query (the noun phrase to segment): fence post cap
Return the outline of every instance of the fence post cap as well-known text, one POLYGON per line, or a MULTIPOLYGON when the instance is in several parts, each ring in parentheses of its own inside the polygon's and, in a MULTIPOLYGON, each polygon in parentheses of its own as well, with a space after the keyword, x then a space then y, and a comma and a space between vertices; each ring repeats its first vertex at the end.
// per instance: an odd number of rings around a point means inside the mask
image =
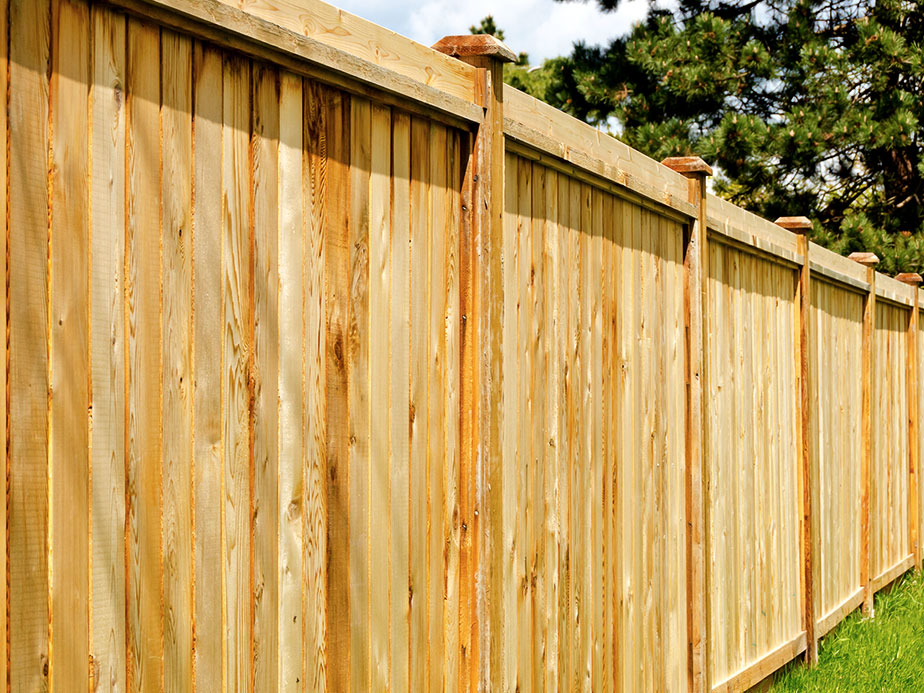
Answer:
POLYGON ((812 223, 806 216, 789 216, 785 217, 780 217, 776 219, 775 224, 792 232, 799 234, 807 234, 812 228, 812 223))
POLYGON ((432 48, 437 51, 458 58, 481 56, 493 57, 503 62, 516 62, 517 56, 511 49, 493 35, 487 34, 470 34, 468 35, 456 35, 446 36, 435 43, 432 48))
POLYGON ((847 258, 871 268, 879 262, 879 258, 874 253, 866 252, 853 252, 847 258))
POLYGON ((693 156, 666 157, 661 163, 665 166, 679 173, 686 175, 700 173, 709 176, 713 176, 713 170, 704 160, 699 157, 693 156))
POLYGON ((917 286, 921 284, 923 280, 920 274, 916 273, 900 273, 894 278, 899 281, 913 286, 917 286))

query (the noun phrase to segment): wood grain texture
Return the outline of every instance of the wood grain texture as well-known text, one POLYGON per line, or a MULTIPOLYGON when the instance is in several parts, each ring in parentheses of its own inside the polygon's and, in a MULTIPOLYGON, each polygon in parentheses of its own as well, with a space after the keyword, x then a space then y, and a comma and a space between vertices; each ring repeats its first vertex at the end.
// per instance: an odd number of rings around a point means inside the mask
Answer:
POLYGON ((125 205, 125 18, 95 6, 91 11, 92 31, 91 150, 91 246, 90 255, 92 436, 91 440, 92 518, 92 629, 93 685, 101 692, 126 689, 125 578, 124 530, 125 526, 125 424, 124 303, 125 205))
MULTIPOLYGON (((318 90, 327 115, 327 162, 330 197, 328 201, 327 250, 325 259, 327 317, 326 381, 327 457, 329 482, 327 539, 328 555, 328 611, 327 688, 335 691, 348 690, 350 686, 351 657, 350 626, 353 605, 350 589, 350 534, 353 518, 351 514, 350 441, 349 358, 350 338, 350 247, 349 222, 351 189, 352 101, 334 91, 318 90)), ((309 161, 318 161, 319 148, 309 141, 309 161)), ((317 662, 320 666, 324 661, 318 657, 317 662)))
POLYGON ((164 638, 164 687, 173 691, 192 688, 193 646, 193 592, 192 477, 189 462, 193 452, 193 322, 192 283, 193 263, 191 239, 192 205, 192 52, 190 39, 165 31, 161 37, 162 72, 161 76, 163 157, 162 220, 163 246, 163 499, 164 638))
POLYGON ((253 590, 254 690, 268 690, 279 687, 279 642, 280 601, 279 558, 280 514, 279 393, 280 331, 279 308, 280 278, 278 261, 280 200, 278 175, 280 130, 280 92, 278 71, 263 65, 253 65, 251 72, 252 114, 253 294, 253 486, 252 494, 253 590))
POLYGON ((907 425, 908 415, 908 375, 906 367, 908 330, 911 316, 911 310, 877 299, 875 328, 873 334, 875 357, 873 369, 872 408, 872 451, 870 477, 870 579, 874 580, 905 559, 911 551, 908 518, 908 489, 909 429, 907 425))
POLYGON ((51 159, 50 279, 51 283, 50 319, 51 323, 49 482, 51 604, 49 688, 59 688, 64 682, 89 684, 89 493, 89 303, 88 280, 89 227, 88 150, 89 9, 84 3, 63 1, 53 4, 51 92, 53 96, 51 159))
POLYGON ((316 478, 307 479, 307 470, 319 471, 318 455, 323 454, 323 444, 316 439, 324 430, 313 414, 323 393, 317 391, 316 383, 323 382, 323 370, 318 369, 318 352, 307 352, 308 342, 315 350, 324 348, 319 327, 322 316, 323 294, 320 290, 322 275, 317 251, 306 255, 306 238, 309 232, 317 234, 305 224, 304 183, 304 99, 302 79, 284 71, 279 77, 278 150, 275 175, 278 193, 278 213, 276 217, 278 283, 279 289, 276 318, 278 326, 279 362, 277 370, 279 463, 277 515, 279 530, 278 550, 279 610, 277 628, 279 651, 278 688, 285 691, 300 690, 306 674, 305 667, 310 641, 313 665, 318 654, 317 642, 318 632, 323 633, 322 609, 317 600, 325 586, 323 579, 312 582, 310 593, 306 589, 305 553, 310 555, 316 565, 318 552, 324 548, 325 527, 316 522, 308 523, 308 508, 316 509, 313 518, 323 515, 325 498, 316 496, 309 507, 306 502, 306 484, 318 494, 316 478), (314 279, 309 321, 305 315, 305 276, 309 271, 314 279), (311 378, 306 377, 306 363, 313 363, 311 378), (309 398, 312 409, 305 410, 304 398, 309 398))
POLYGON ((812 409, 811 446, 812 452, 813 490, 817 581, 814 597, 816 616, 828 613, 860 588, 860 496, 862 380, 854 375, 860 372, 860 356, 862 348, 863 296, 840 285, 813 280, 809 340, 809 365, 812 375, 809 405, 812 409))
POLYGON ((224 96, 221 53, 196 42, 193 51, 194 196, 192 241, 193 263, 194 366, 195 374, 193 385, 194 441, 195 609, 195 628, 196 644, 194 662, 196 688, 223 686, 224 680, 223 659, 226 649, 224 633, 222 546, 223 405, 222 396, 222 279, 223 265, 222 242, 222 114, 224 96))
POLYGON ((126 327, 127 455, 126 504, 128 611, 128 687, 133 690, 158 690, 163 687, 164 633, 162 558, 162 437, 161 433, 162 389, 161 205, 160 88, 160 39, 157 27, 130 18, 127 31, 126 202, 126 327))
POLYGON ((335 195, 346 195, 337 188, 346 184, 333 173, 344 170, 345 160, 336 160, 343 148, 344 136, 342 132, 343 114, 337 110, 338 102, 325 98, 314 84, 304 88, 304 123, 303 140, 308 155, 303 162, 305 209, 304 299, 308 313, 303 319, 305 332, 304 373, 304 411, 306 451, 305 542, 303 588, 305 636, 305 683, 315 690, 325 690, 328 663, 327 644, 328 621, 325 607, 328 593, 328 528, 330 520, 328 491, 326 378, 329 355, 325 320, 327 289, 325 279, 329 230, 341 219, 333 206, 341 202, 335 195), (327 104, 333 106, 329 112, 324 112, 327 104))
POLYGON ((48 219, 49 123, 50 3, 21 0, 10 4, 9 131, 9 199, 7 238, 10 259, 9 272, 8 360, 9 364, 8 499, 9 565, 9 680, 13 690, 47 690, 49 646, 48 532, 49 336, 49 236, 48 219))
POLYGON ((223 637, 227 644, 223 660, 225 685, 239 691, 253 690, 252 580, 253 548, 251 539, 252 495, 252 439, 251 434, 253 326, 250 194, 252 163, 250 157, 251 92, 249 65, 239 58, 227 56, 223 59, 222 154, 222 342, 221 373, 223 409, 222 422, 222 529, 223 637))

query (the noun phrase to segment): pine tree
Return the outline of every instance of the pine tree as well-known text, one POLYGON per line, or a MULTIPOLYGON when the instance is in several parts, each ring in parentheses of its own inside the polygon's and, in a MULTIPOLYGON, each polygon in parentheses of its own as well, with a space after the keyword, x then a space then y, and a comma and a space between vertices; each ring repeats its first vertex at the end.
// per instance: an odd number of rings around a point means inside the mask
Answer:
MULTIPOLYGON (((924 158, 921 151, 924 105, 924 14, 910 0, 752 0, 748 2, 682 0, 673 12, 653 5, 645 21, 604 47, 577 44, 569 57, 546 63, 545 87, 532 93, 592 124, 619 121, 618 137, 657 160, 672 155, 699 155, 716 168, 715 188, 718 195, 771 219, 782 215, 805 214, 815 221, 814 239, 842 253, 867 249, 882 257, 882 271, 924 271, 924 158)), ((615 10, 620 0, 597 0, 603 10, 615 10)))

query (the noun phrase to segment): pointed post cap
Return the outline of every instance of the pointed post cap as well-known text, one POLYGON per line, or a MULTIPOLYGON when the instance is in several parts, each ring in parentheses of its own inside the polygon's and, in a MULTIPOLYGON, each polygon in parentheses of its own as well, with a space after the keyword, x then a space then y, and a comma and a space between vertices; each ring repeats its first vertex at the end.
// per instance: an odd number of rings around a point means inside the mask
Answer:
POLYGON ((432 48, 437 51, 458 58, 481 56, 493 57, 503 62, 516 62, 517 56, 511 49, 493 35, 487 34, 470 34, 468 35, 460 35, 446 36, 435 43, 432 48))
POLYGON ((807 217, 801 216, 793 216, 791 217, 781 217, 775 220, 775 224, 794 233, 802 235, 807 234, 812 228, 812 223, 807 217))
POLYGON ((866 252, 853 252, 847 258, 867 267, 872 267, 879 263, 879 258, 874 253, 866 252))
POLYGON ((894 278, 899 281, 916 287, 922 283, 922 278, 920 274, 916 273, 900 273, 894 278))
POLYGON ((669 157, 664 159, 661 163, 667 167, 677 172, 685 175, 696 174, 702 174, 706 176, 713 176, 713 169, 700 157, 692 156, 684 156, 682 157, 669 157))

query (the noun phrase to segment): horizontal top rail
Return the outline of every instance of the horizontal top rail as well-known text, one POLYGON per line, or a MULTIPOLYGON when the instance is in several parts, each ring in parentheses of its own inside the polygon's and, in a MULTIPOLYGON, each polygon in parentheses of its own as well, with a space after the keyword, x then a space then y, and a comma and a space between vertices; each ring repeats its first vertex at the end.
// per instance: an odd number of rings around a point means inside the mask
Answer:
POLYGON ((506 84, 504 90, 504 132, 506 136, 531 148, 547 153, 572 165, 691 218, 696 216, 698 210, 689 201, 689 185, 685 177, 628 146, 615 138, 541 101, 506 84))
POLYGON ((918 291, 915 286, 901 282, 891 277, 877 273, 875 281, 877 298, 881 298, 894 303, 910 307, 914 306, 914 300, 918 291))
POLYGON ((833 281, 850 286, 865 292, 869 290, 869 283, 867 279, 867 269, 862 265, 817 244, 810 242, 809 247, 809 254, 811 262, 811 272, 819 274, 833 281))
POLYGON ((224 4, 236 7, 288 30, 346 52, 464 100, 473 101, 475 96, 474 86, 477 72, 474 67, 441 53, 390 30, 318 0, 218 0, 224 4))
POLYGON ((283 67, 368 95, 372 92, 387 94, 395 105, 418 106, 448 115, 467 123, 481 123, 484 109, 475 102, 477 71, 469 65, 405 38, 395 33, 315 0, 274 0, 273 4, 253 1, 234 3, 229 0, 104 0, 107 4, 150 18, 164 25, 277 64, 283 67))
POLYGON ((742 244, 750 246, 794 264, 800 265, 804 263, 804 258, 798 249, 797 236, 776 224, 764 219, 714 195, 708 193, 706 205, 708 227, 718 233, 742 244))

